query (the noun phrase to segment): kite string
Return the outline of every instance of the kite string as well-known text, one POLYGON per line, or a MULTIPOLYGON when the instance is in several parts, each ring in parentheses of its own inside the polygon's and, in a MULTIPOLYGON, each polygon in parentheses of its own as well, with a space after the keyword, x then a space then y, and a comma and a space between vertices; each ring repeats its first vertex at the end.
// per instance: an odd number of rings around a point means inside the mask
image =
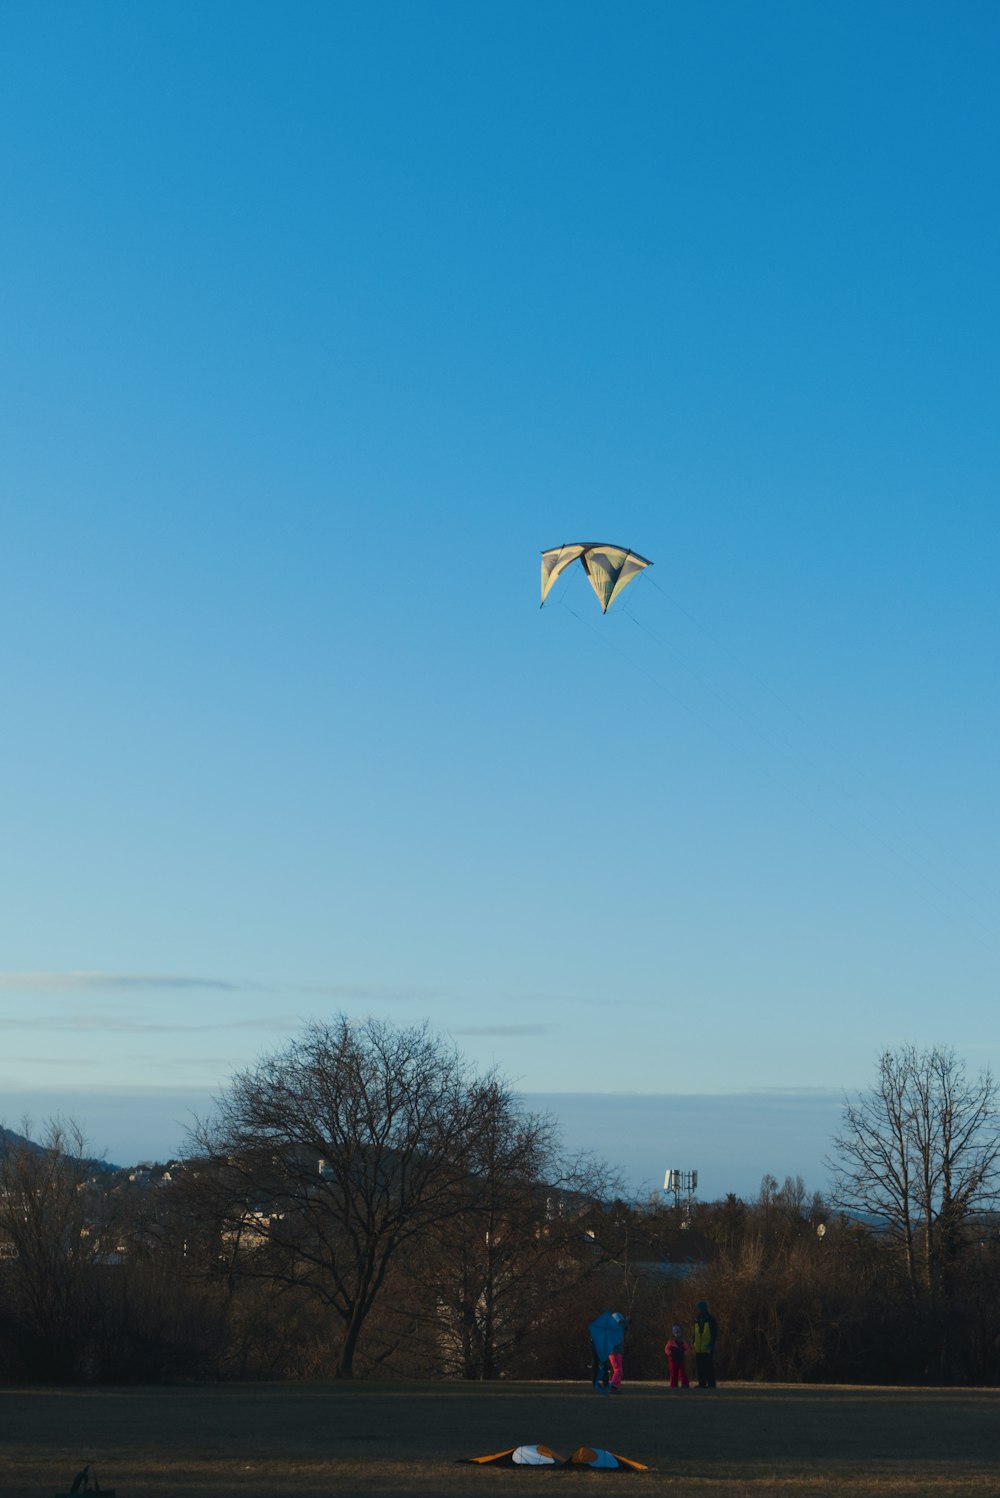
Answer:
MULTIPOLYGON (((815 803, 790 786, 716 723, 710 721, 607 637, 606 631, 598 628, 583 618, 568 604, 559 599, 558 605, 601 640, 603 646, 618 656, 653 685, 660 692, 735 753, 741 756, 782 792, 870 859, 871 851, 840 821, 834 820, 815 803)), ((896 863, 877 857, 873 860, 884 872, 898 879, 901 866, 911 877, 915 877, 939 896, 944 892, 934 877, 916 865, 869 825, 865 831, 896 863)), ((970 908, 966 893, 944 874, 943 879, 962 900, 962 912, 967 926, 994 955, 1000 955, 994 928, 988 925, 970 908)), ((768 741, 768 735, 754 725, 753 721, 722 694, 713 689, 714 696, 768 741)), ((770 747, 777 750, 795 767, 795 758, 771 739, 770 747)), ((838 796, 842 808, 857 815, 860 808, 838 796)), ((652 632, 640 625, 655 643, 660 643, 652 632)), ((627 610, 622 609, 633 624, 638 623, 627 610)), ((954 922, 955 917, 946 910, 945 914, 954 922)), ((685 664, 673 653, 680 664, 685 664)))
MULTIPOLYGON (((967 876, 972 872, 964 865, 926 829, 914 824, 911 813, 897 801, 890 803, 906 825, 902 832, 877 813, 863 805, 841 776, 833 775, 800 749, 797 753, 802 766, 826 785, 830 794, 846 809, 866 820, 875 833, 900 861, 909 865, 926 880, 931 877, 910 862, 923 857, 919 844, 921 837, 937 854, 936 876, 952 890, 970 910, 978 910, 979 914, 969 916, 985 930, 994 931, 992 911, 976 900, 950 870, 940 864, 941 855, 967 876)), ((664 588, 649 576, 648 583, 746 676, 757 683, 792 718, 797 722, 826 750, 834 752, 829 732, 812 724, 762 677, 748 666, 664 588)), ((854 763, 850 768, 884 802, 886 794, 862 767, 854 763)), ((708 681, 675 654, 675 658, 721 700, 725 701, 708 681)), ((663 649, 668 648, 645 624, 629 613, 633 622, 663 649)), ((790 758, 792 751, 786 749, 780 739, 774 738, 775 746, 790 758)), ((753 726, 753 720, 735 706, 731 709, 753 726)), ((772 736, 771 730, 758 727, 754 729, 764 737, 772 736)))

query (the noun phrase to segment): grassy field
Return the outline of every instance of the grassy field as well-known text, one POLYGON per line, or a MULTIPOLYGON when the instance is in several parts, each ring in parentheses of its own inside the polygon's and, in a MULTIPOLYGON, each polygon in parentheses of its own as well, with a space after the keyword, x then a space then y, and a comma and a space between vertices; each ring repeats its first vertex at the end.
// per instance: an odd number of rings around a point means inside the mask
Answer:
POLYGON ((0 1492, 4 1498, 53 1498, 89 1460, 103 1485, 116 1487, 119 1498, 226 1498, 312 1498, 316 1495, 415 1495, 419 1498, 493 1498, 502 1494, 564 1498, 622 1484, 630 1495, 676 1492, 714 1498, 832 1498, 838 1494, 925 1495, 942 1498, 1000 1493, 1000 1391, 728 1385, 713 1391, 669 1391, 662 1385, 631 1385, 618 1398, 602 1399, 583 1384, 444 1385, 363 1383, 124 1389, 0 1390, 0 1492), (652 1474, 634 1474, 485 1469, 457 1464, 462 1457, 538 1441, 567 1454, 579 1444, 606 1446, 657 1468, 652 1474))

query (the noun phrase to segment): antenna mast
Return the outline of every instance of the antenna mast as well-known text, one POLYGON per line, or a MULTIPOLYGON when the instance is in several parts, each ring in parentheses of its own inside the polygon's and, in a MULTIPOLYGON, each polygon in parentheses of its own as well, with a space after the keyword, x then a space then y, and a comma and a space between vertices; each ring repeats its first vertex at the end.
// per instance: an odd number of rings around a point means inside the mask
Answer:
POLYGON ((665 1176, 663 1190, 667 1195, 672 1195, 674 1208, 680 1215, 681 1200, 684 1199, 686 1210, 686 1216, 690 1216, 692 1202, 698 1181, 698 1174, 696 1170, 667 1169, 665 1176))

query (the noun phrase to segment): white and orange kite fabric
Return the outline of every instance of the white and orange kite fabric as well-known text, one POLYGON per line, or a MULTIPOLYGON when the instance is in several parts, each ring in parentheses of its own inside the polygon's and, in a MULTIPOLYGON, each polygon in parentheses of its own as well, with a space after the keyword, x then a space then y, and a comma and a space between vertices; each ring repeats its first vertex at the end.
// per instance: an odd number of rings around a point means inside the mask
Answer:
POLYGON ((550 1446, 539 1444, 517 1446, 493 1453, 463 1459, 466 1463, 505 1467, 541 1467, 553 1469, 570 1468, 610 1471, 647 1471, 654 1470, 641 1463, 606 1449, 583 1446, 576 1449, 569 1458, 564 1458, 550 1446))
POLYGON ((502 1466, 560 1467, 565 1465, 565 1459, 551 1448, 540 1444, 529 1444, 506 1449, 499 1452, 467 1458, 468 1462, 481 1465, 502 1466))

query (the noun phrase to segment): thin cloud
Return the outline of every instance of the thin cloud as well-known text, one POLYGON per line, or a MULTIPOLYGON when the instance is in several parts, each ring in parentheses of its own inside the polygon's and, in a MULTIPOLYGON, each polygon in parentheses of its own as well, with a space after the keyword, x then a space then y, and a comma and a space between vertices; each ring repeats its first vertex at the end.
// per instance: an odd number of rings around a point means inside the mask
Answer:
POLYGON ((290 986, 295 992, 339 1000, 353 999, 368 1002, 417 1002, 422 1003, 437 1002, 448 996, 442 989, 424 988, 395 985, 375 985, 359 983, 301 983, 290 986))
POLYGON ((452 1035, 466 1037, 493 1037, 497 1038, 518 1037, 538 1037, 552 1032, 553 1026, 544 1024, 519 1024, 480 1026, 451 1027, 450 1031, 452 1035))
MULTIPOLYGON (((175 1019, 147 1020, 125 1015, 90 1012, 45 1016, 44 1027, 46 1033, 59 1032, 118 1034, 152 1033, 159 1034, 187 1034, 226 1031, 255 1031, 264 1030, 282 1033, 297 1027, 300 1022, 297 1017, 288 1015, 255 1016, 194 1022, 175 1019)), ((42 1022, 35 1018, 20 1016, 0 1016, 0 1030, 37 1032, 42 1022)))
POLYGON ((56 1090, 41 1083, 28 1086, 11 1085, 4 1088, 5 1095, 20 1098, 33 1098, 62 1103, 66 1099, 84 1098, 105 1101, 158 1101, 164 1099, 174 1103, 178 1098, 212 1099, 218 1089, 202 1085, 183 1087, 167 1084, 123 1084, 108 1083, 90 1084, 82 1083, 71 1088, 60 1088, 56 1090))
POLYGON ((68 972, 0 972, 0 991, 18 993, 41 992, 105 992, 110 990, 134 992, 152 989, 186 990, 191 989, 206 989, 228 992, 237 992, 260 988, 262 985, 198 976, 162 974, 134 974, 97 971, 72 971, 68 972))
MULTIPOLYGON (((129 1065, 133 1073, 145 1066, 154 1066, 160 1075, 172 1076, 178 1073, 209 1072, 213 1086, 219 1076, 224 1079, 218 1084, 224 1086, 229 1075, 242 1066, 230 1056, 212 1056, 164 1055, 162 1051, 130 1054, 129 1065)), ((77 1085, 88 1085, 82 1080, 89 1076, 97 1078, 92 1085, 94 1090, 103 1093, 115 1085, 106 1081, 106 1063, 100 1056, 83 1058, 78 1054, 49 1053, 42 1055, 17 1055, 4 1058, 13 1067, 33 1066, 41 1070, 72 1069, 77 1085)), ((38 1090, 45 1090, 48 1084, 40 1082, 26 1088, 15 1074, 0 1070, 0 1092, 5 1093, 38 1090)), ((145 1084, 138 1084, 136 1091, 143 1094, 149 1089, 145 1084)))
POLYGON ((274 983, 186 974, 154 973, 126 973, 97 970, 72 970, 68 971, 0 971, 0 992, 20 994, 137 993, 166 990, 171 991, 206 990, 232 994, 282 992, 338 1000, 353 1000, 367 1002, 407 1002, 434 1003, 447 996, 441 988, 342 982, 279 981, 274 983))

